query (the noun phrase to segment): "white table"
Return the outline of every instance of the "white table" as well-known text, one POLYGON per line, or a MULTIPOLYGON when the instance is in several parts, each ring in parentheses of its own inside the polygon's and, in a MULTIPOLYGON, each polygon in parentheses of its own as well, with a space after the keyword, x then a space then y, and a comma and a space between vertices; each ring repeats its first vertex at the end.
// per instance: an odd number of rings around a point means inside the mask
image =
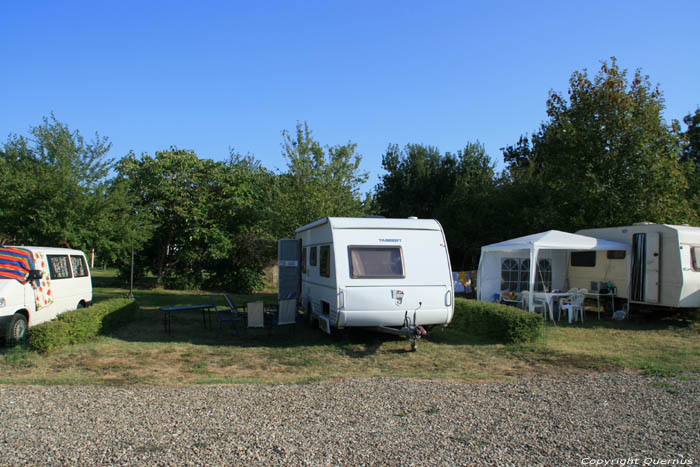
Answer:
MULTIPOLYGON (((549 311, 550 319, 554 322, 553 313, 553 303, 556 298, 557 301, 561 299, 561 298, 570 297, 574 294, 566 292, 544 293, 546 292, 535 292, 533 297, 540 299, 544 299, 547 307, 549 311)), ((525 306, 528 307, 527 303, 525 306)))

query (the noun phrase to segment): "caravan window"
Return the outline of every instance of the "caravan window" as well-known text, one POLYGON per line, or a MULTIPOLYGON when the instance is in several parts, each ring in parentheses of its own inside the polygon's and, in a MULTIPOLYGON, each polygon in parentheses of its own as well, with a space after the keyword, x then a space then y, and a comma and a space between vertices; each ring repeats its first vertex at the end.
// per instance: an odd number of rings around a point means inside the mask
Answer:
POLYGON ((310 248, 310 266, 317 266, 317 247, 315 246, 310 248))
POLYGON ((571 252, 570 261, 571 266, 576 267, 595 267, 596 263, 596 251, 582 251, 578 252, 571 252))
POLYGON ((330 245, 324 245, 320 247, 320 276, 325 277, 330 277, 330 245))
POLYGON ((626 255, 626 251, 624 250, 607 250, 607 259, 625 259, 626 255))
POLYGON ((351 278, 405 278, 402 251, 400 246, 385 247, 355 246, 349 246, 348 250, 351 278))
POLYGON ((692 266, 695 271, 700 271, 700 247, 691 247, 690 250, 691 254, 692 266))
POLYGON ((71 278, 71 269, 70 271, 68 256, 66 255, 47 255, 47 258, 49 267, 50 279, 54 280, 59 279, 71 278))

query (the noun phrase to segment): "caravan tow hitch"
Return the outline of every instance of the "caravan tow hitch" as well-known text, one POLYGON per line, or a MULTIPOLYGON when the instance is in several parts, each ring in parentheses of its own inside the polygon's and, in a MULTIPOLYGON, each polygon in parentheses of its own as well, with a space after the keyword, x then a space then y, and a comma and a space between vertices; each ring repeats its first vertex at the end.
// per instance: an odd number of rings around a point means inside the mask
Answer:
POLYGON ((409 311, 406 310, 404 319, 404 323, 402 327, 398 329, 393 327, 381 326, 372 329, 376 331, 398 336, 407 337, 411 340, 411 351, 417 351, 417 339, 427 336, 428 331, 421 326, 416 324, 416 317, 417 311, 421 306, 423 302, 419 302, 419 306, 414 310, 412 323, 409 317, 409 311))
MULTIPOLYGON (((417 340, 427 335, 427 331, 421 326, 416 324, 416 316, 417 308, 413 314, 413 323, 409 322, 408 314, 408 310, 406 310, 404 322, 404 328, 410 332, 409 337, 411 341, 411 351, 417 351, 417 340)), ((419 302, 419 308, 423 304, 419 302)))

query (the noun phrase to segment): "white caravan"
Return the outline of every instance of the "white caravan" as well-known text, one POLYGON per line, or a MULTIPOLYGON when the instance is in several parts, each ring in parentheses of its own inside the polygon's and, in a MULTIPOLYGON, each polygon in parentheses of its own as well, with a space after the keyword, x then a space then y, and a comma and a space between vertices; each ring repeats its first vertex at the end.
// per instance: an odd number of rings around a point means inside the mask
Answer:
POLYGON ((0 336, 4 336, 7 342, 13 342, 21 339, 28 327, 47 321, 68 310, 88 306, 92 303, 92 286, 90 273, 84 254, 78 250, 42 247, 4 247, 0 248, 0 332, 0 336))
POLYGON ((331 328, 370 327, 390 333, 412 337, 424 335, 425 331, 422 326, 447 325, 451 321, 454 310, 454 289, 448 250, 443 229, 436 220, 410 218, 406 219, 366 218, 338 218, 328 217, 296 229, 296 245, 289 244, 287 250, 293 253, 285 259, 282 253, 284 247, 282 242, 295 242, 291 240, 280 241, 280 295, 296 293, 302 307, 310 318, 319 321, 319 326, 330 334, 331 328), (298 268, 294 268, 294 250, 299 254, 298 268), (294 271, 298 271, 297 280, 293 279, 294 271), (291 280, 285 281, 285 274, 291 280))
POLYGON ((676 308, 700 308, 700 227, 695 227, 646 223, 640 223, 628 226, 579 230, 578 234, 631 244, 631 259, 627 260, 623 251, 602 251, 587 253, 590 257, 583 256, 572 258, 569 262, 569 281, 571 287, 584 287, 589 289, 599 283, 612 283, 616 288, 618 297, 627 298, 631 303, 676 308))

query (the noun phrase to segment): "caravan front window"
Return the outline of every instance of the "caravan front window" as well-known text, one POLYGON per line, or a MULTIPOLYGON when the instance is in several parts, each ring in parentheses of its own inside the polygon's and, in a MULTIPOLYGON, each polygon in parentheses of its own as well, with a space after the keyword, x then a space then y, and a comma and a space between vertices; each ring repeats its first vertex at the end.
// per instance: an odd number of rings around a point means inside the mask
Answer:
POLYGON ((385 247, 361 246, 349 246, 348 250, 351 278, 405 278, 402 251, 400 246, 385 247))

